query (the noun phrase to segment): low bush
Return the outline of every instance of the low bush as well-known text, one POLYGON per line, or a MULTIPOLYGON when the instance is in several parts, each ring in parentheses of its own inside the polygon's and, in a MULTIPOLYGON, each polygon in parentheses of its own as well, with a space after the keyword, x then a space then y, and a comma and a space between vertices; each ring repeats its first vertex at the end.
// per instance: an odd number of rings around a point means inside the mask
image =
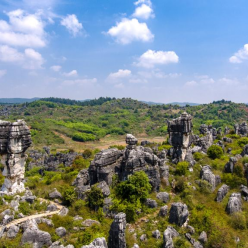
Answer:
POLYGON ((209 147, 207 151, 207 155, 212 159, 221 158, 222 154, 223 156, 223 151, 221 147, 217 145, 213 145, 209 147))
POLYGON ((185 175, 187 175, 189 172, 188 168, 189 164, 188 162, 179 162, 176 167, 175 174, 180 176, 185 175))

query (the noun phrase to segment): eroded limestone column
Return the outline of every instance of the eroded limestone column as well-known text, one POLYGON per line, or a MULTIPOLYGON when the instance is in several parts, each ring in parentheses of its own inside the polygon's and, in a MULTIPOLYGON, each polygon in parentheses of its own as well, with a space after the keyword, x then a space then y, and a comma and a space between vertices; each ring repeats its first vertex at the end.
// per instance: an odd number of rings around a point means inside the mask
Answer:
POLYGON ((18 120, 13 123, 5 121, 0 121, 0 147, 1 163, 4 165, 3 176, 5 176, 5 180, 3 185, 1 191, 12 194, 19 193, 25 191, 24 182, 25 166, 26 158, 25 151, 30 147, 31 143, 31 136, 29 128, 23 120, 18 120))

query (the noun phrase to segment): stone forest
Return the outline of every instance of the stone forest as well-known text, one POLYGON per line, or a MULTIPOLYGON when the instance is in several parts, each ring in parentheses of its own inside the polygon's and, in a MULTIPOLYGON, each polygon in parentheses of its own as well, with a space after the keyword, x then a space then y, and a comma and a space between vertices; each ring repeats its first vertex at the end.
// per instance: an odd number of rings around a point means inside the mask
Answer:
MULTIPOLYGON (((133 248, 158 247, 162 248, 185 247, 201 248, 206 247, 248 247, 247 231, 248 225, 248 126, 244 120, 230 125, 215 127, 207 121, 199 124, 197 130, 194 125, 194 115, 188 114, 186 107, 175 114, 175 118, 166 118, 166 130, 161 136, 163 143, 140 139, 132 132, 120 135, 127 145, 110 145, 106 148, 92 150, 86 147, 82 153, 74 150, 53 150, 53 144, 42 147, 37 145, 36 135, 39 131, 38 124, 31 123, 31 119, 12 121, 7 120, 11 113, 5 106, 4 119, 0 124, 1 181, 0 201, 1 215, 0 235, 1 239, 0 247, 71 248, 133 248)), ((58 129, 54 129, 54 134, 63 133, 58 129)), ((66 127, 69 123, 59 122, 66 127)), ((27 114, 27 106, 22 106, 27 114)), ((97 147, 97 141, 93 144, 97 147)))

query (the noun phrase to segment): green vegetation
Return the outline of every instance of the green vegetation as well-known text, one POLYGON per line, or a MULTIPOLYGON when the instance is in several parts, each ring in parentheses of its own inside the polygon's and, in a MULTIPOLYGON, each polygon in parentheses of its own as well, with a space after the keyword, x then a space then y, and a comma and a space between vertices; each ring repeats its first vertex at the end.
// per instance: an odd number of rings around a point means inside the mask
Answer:
POLYGON ((221 158, 222 154, 223 156, 223 151, 221 147, 217 145, 213 145, 209 147, 207 151, 207 155, 212 159, 221 158))

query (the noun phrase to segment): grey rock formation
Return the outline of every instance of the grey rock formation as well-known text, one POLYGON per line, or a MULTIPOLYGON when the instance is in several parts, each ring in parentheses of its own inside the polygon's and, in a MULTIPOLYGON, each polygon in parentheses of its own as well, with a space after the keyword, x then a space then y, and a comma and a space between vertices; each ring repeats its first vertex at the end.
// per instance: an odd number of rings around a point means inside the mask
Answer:
POLYGON ((49 248, 74 248, 74 246, 72 245, 68 245, 66 246, 62 245, 60 241, 57 241, 53 243, 52 244, 49 248))
POLYGON ((192 239, 191 235, 188 233, 185 234, 186 239, 188 239, 188 240, 191 244, 191 246, 192 244, 194 248, 203 248, 203 246, 197 241, 193 238, 192 239))
POLYGON ((189 225, 187 225, 187 229, 188 229, 190 234, 194 234, 195 232, 195 231, 194 227, 193 227, 189 225))
POLYGON ((26 158, 25 154, 26 150, 30 147, 31 143, 31 137, 29 128, 23 120, 18 120, 13 123, 5 121, 0 121, 0 155, 2 155, 1 162, 4 165, 3 176, 5 176, 5 180, 1 190, 2 192, 14 194, 19 192, 20 193, 26 190, 23 183, 25 170, 25 164, 26 158))
POLYGON ((169 222, 173 224, 173 223, 179 226, 182 226, 187 220, 189 215, 189 211, 188 210, 187 205, 180 202, 175 202, 177 203, 172 203, 169 215, 169 222))
POLYGON ((224 134, 226 135, 229 134, 230 129, 226 126, 224 130, 224 134))
POLYGON ((175 162, 184 161, 189 148, 192 142, 192 128, 193 126, 192 121, 192 117, 185 112, 180 117, 171 121, 168 121, 168 131, 170 139, 169 141, 170 143, 173 147, 172 158, 175 162))
POLYGON ((161 236, 160 231, 158 230, 156 230, 152 232, 152 237, 156 238, 154 239, 159 239, 161 236))
POLYGON ((164 217, 168 214, 168 206, 164 205, 166 206, 161 207, 159 212, 159 216, 164 217))
POLYGON ((226 207, 226 212, 229 214, 233 214, 233 213, 241 211, 242 204, 241 195, 240 193, 232 193, 229 199, 228 203, 226 207))
POLYGON ((232 143, 234 141, 232 139, 227 137, 223 137, 223 141, 227 143, 232 143))
POLYGON ((160 192, 156 195, 157 199, 158 199, 164 202, 165 203, 169 202, 169 200, 170 198, 168 193, 166 192, 160 192))
POLYGON ((140 241, 143 242, 147 240, 147 235, 146 234, 142 234, 140 237, 140 241))
POLYGON ((224 170, 226 173, 233 173, 236 162, 237 164, 238 159, 235 157, 230 157, 229 162, 225 165, 224 170))
POLYGON ((207 237, 207 233, 204 231, 203 230, 198 238, 199 241, 204 244, 205 243, 207 242, 208 238, 207 237))
POLYGON ((13 215, 9 215, 8 214, 4 215, 4 216, 2 220, 2 224, 5 225, 9 223, 14 220, 14 216, 13 215))
POLYGON ((15 225, 14 225, 10 226, 10 227, 7 232, 7 237, 10 238, 15 238, 17 235, 19 231, 19 227, 15 225))
POLYGON ((56 211, 58 209, 56 205, 54 204, 49 204, 47 207, 47 211, 56 211))
POLYGON ((217 145, 221 147, 224 153, 225 147, 223 141, 219 140, 215 145, 217 145))
POLYGON ((45 246, 50 246, 52 243, 50 234, 47 232, 46 232, 39 230, 37 225, 35 221, 33 220, 29 220, 31 221, 27 221, 24 226, 24 232, 21 241, 22 244, 24 244, 28 243, 33 244, 34 247, 41 248, 45 246))
POLYGON ((228 192, 229 190, 229 186, 225 184, 223 184, 218 190, 216 200, 218 202, 222 202, 222 201, 228 192))
POLYGON ((105 181, 102 181, 98 183, 97 187, 100 189, 101 189, 102 192, 104 197, 108 197, 110 194, 110 188, 109 187, 105 181))
POLYGON ((81 248, 108 248, 105 238, 98 238, 96 239, 89 245, 82 246, 81 248))
POLYGON ((77 195, 78 193, 78 198, 83 199, 85 199, 86 195, 86 192, 90 190, 90 178, 88 169, 84 169, 82 170, 81 170, 72 184, 72 185, 76 187, 77 195))
POLYGON ((174 248, 173 239, 174 238, 178 236, 179 236, 179 234, 173 227, 169 226, 168 226, 166 230, 164 231, 163 236, 163 248, 174 248))
POLYGON ((93 225, 100 225, 100 222, 95 220, 90 219, 86 219, 86 220, 82 222, 82 226, 87 227, 91 227, 93 225))
POLYGON ((44 223, 48 226, 51 227, 55 226, 54 225, 51 219, 43 218, 36 218, 35 220, 37 224, 44 223))
POLYGON ((156 208, 157 206, 157 202, 156 201, 149 198, 145 200, 147 201, 144 203, 148 206, 146 207, 152 208, 156 208))
POLYGON ((212 187, 212 191, 214 191, 216 187, 221 181, 220 177, 217 174, 217 176, 213 174, 212 170, 211 172, 211 167, 208 165, 204 166, 203 166, 200 173, 200 177, 202 180, 206 180, 212 187))
POLYGON ((238 135, 245 136, 247 136, 248 132, 248 127, 246 122, 244 122, 240 124, 235 124, 234 129, 235 129, 235 133, 238 135))
POLYGON ((62 199, 62 196, 60 192, 55 188, 54 189, 50 194, 49 192, 49 198, 52 199, 62 199))
POLYGON ((68 214, 69 210, 68 208, 64 207, 60 210, 60 211, 58 215, 62 216, 66 216, 68 214))
POLYGON ((58 229, 57 227, 55 231, 56 233, 59 237, 64 237, 66 234, 66 229, 63 227, 58 227, 58 229))
POLYGON ((139 245, 135 244, 134 245, 132 248, 139 248, 139 245))
POLYGON ((244 147, 242 153, 241 154, 243 157, 247 155, 248 155, 248 145, 244 145, 246 146, 244 147))
POLYGON ((247 200, 248 202, 248 187, 244 185, 241 185, 240 188, 241 194, 246 202, 247 200))
POLYGON ((120 213, 116 215, 110 229, 109 234, 108 248, 126 248, 126 240, 125 236, 126 224, 126 214, 124 213, 120 213))

